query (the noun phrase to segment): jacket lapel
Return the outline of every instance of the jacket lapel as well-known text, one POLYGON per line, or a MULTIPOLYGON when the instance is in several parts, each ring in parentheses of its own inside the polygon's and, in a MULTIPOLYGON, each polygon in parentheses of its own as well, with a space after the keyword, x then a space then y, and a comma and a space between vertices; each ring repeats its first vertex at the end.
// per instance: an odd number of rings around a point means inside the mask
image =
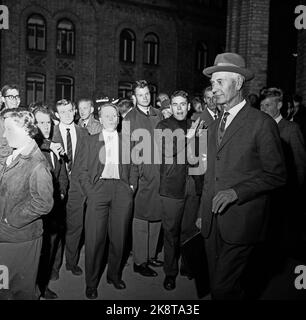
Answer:
POLYGON ((63 147, 64 145, 63 139, 60 132, 59 125, 55 125, 57 126, 54 126, 53 137, 53 141, 56 142, 60 142, 62 145, 63 147))
MULTIPOLYGON (((222 140, 220 146, 218 146, 217 152, 219 152, 231 139, 237 132, 240 128, 244 126, 244 120, 248 113, 249 107, 248 105, 245 105, 238 113, 230 124, 226 130, 222 140)), ((218 122, 218 127, 219 129, 219 124, 221 120, 222 117, 220 117, 220 119, 218 122)))
POLYGON ((103 134, 102 132, 98 135, 98 139, 94 141, 93 151, 93 155, 95 158, 94 163, 94 167, 96 163, 96 172, 94 178, 94 183, 99 179, 103 171, 106 159, 105 148, 104 149, 105 143, 103 134))

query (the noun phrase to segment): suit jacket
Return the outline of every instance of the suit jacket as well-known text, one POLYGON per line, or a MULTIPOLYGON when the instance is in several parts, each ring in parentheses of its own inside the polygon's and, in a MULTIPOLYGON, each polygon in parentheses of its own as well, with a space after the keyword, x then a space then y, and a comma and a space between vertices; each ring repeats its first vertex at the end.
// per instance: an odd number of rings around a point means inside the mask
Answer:
POLYGON ((211 115, 207 109, 206 107, 203 112, 200 115, 200 120, 204 120, 205 126, 205 127, 209 128, 215 120, 211 115))
MULTIPOLYGON (((78 177, 83 193, 87 196, 90 192, 93 187, 99 180, 104 169, 104 165, 106 157, 105 150, 105 143, 103 133, 102 131, 100 134, 98 134, 86 137, 83 141, 84 152, 82 152, 79 163, 80 167, 79 177, 78 177)), ((122 137, 119 133, 119 173, 120 179, 126 184, 128 192, 132 191, 129 185, 133 185, 135 191, 137 187, 137 172, 135 172, 135 168, 130 164, 122 164, 122 152, 127 149, 122 149, 122 137)))
POLYGON ((66 168, 66 166, 62 157, 59 160, 55 155, 53 156, 54 162, 54 167, 53 165, 50 153, 53 151, 43 150, 42 151, 42 152, 46 158, 50 166, 52 175, 53 176, 54 198, 56 199, 60 199, 60 194, 62 194, 66 197, 68 186, 68 176, 66 168))
POLYGON ((304 186, 306 173, 306 153, 304 139, 301 131, 298 124, 282 119, 278 124, 280 135, 282 141, 286 164, 288 176, 288 186, 295 189, 298 187, 304 186))
MULTIPOLYGON (((74 156, 74 160, 72 164, 70 179, 69 192, 71 191, 76 192, 80 191, 79 180, 78 178, 80 170, 79 159, 81 155, 84 150, 84 145, 83 141, 89 134, 87 130, 78 126, 74 124, 76 129, 76 133, 77 139, 75 152, 74 156)), ((57 143, 61 143, 64 147, 64 143, 60 132, 59 125, 53 127, 52 142, 57 143)), ((46 141, 41 145, 41 150, 50 150, 50 145, 51 141, 46 141)), ((68 161, 66 154, 63 159, 66 164, 68 161)))
POLYGON ((83 120, 80 118, 78 122, 78 125, 81 127, 86 128, 88 131, 90 135, 97 134, 101 132, 102 130, 102 125, 99 121, 95 119, 93 115, 90 115, 89 121, 88 122, 86 126, 84 127, 84 120, 83 120))
POLYGON ((249 244, 258 242, 264 239, 270 210, 269 203, 269 194, 286 183, 286 172, 281 142, 276 122, 271 117, 256 109, 246 104, 238 113, 226 130, 220 146, 217 146, 217 133, 221 117, 212 124, 208 138, 208 160, 200 208, 202 216, 202 233, 204 237, 208 237, 210 233, 212 220, 212 201, 215 195, 220 191, 233 188, 238 196, 238 200, 228 206, 222 213, 217 215, 217 221, 222 239, 228 243, 243 244, 249 244))

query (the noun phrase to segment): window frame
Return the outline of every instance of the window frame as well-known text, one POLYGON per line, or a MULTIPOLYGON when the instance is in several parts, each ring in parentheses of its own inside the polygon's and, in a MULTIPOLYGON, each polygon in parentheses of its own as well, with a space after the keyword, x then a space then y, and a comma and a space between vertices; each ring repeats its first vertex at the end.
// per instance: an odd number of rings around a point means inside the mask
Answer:
POLYGON ((33 14, 29 15, 26 21, 26 48, 28 51, 35 52, 46 52, 47 50, 47 24, 45 19, 41 14, 37 13, 31 13, 33 14), (39 49, 37 48, 38 46, 37 28, 38 24, 29 23, 29 20, 34 17, 36 17, 40 18, 43 23, 44 32, 43 43, 43 49, 39 49), (35 48, 30 48, 29 43, 30 43, 29 38, 30 35, 29 28, 31 26, 37 27, 34 30, 35 35, 34 36, 35 48))
POLYGON ((143 42, 144 48, 143 55, 144 61, 142 62, 146 65, 157 66, 159 65, 159 59, 160 43, 159 38, 155 33, 151 32, 149 33, 147 33, 144 38, 144 44, 143 42), (156 41, 153 41, 147 40, 145 39, 150 37, 152 36, 154 37, 156 41), (151 47, 152 45, 153 47, 153 58, 151 54, 152 53, 151 48, 151 47))
POLYGON ((135 64, 136 62, 136 36, 134 31, 130 29, 126 28, 120 32, 119 41, 119 61, 122 63, 126 63, 135 64), (131 35, 131 39, 125 38, 123 38, 124 31, 130 34, 131 35), (128 49, 129 43, 131 46, 130 59, 128 59, 128 49))
POLYGON ((46 98, 46 75, 41 73, 33 72, 28 72, 30 73, 26 73, 26 99, 27 105, 29 105, 34 102, 45 102, 46 98), (36 88, 38 83, 42 83, 43 85, 43 99, 42 101, 38 99, 37 98, 37 88, 36 88), (33 96, 34 94, 34 101, 29 101, 28 88, 28 83, 30 82, 34 84, 33 96), (36 76, 37 78, 40 77, 44 80, 42 81, 33 81, 27 80, 32 77, 34 78, 36 76))
POLYGON ((74 101, 75 89, 75 80, 73 77, 66 75, 57 75, 55 81, 55 93, 56 101, 64 99, 72 101, 74 101), (60 79, 66 79, 71 80, 70 89, 70 97, 65 97, 65 83, 59 84, 62 86, 61 89, 61 97, 58 97, 57 94, 58 93, 57 88, 59 80, 60 79))
POLYGON ((75 56, 76 52, 76 31, 75 24, 70 19, 66 18, 62 18, 57 22, 56 29, 56 53, 58 56, 73 57, 75 56), (66 42, 65 44, 67 50, 68 39, 71 34, 73 35, 72 40, 72 44, 71 48, 69 48, 73 51, 70 53, 66 52, 69 51, 63 52, 62 47, 62 43, 61 39, 62 35, 61 31, 62 31, 66 30, 67 34, 66 42), (59 25, 63 22, 67 22, 71 24, 72 28, 72 29, 69 33, 69 29, 60 28, 59 25), (60 50, 59 47, 59 43, 60 45, 60 50))
POLYGON ((133 93, 132 90, 133 83, 129 81, 119 81, 118 84, 118 97, 126 98, 130 98, 133 93), (121 95, 122 91, 125 94, 121 95), (121 88, 125 86, 125 88, 121 89, 121 88))

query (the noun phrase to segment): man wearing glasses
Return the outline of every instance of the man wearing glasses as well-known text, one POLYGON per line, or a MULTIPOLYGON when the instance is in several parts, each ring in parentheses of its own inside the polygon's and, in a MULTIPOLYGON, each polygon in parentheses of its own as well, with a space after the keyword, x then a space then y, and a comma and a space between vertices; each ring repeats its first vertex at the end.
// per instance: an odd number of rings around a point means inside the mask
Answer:
MULTIPOLYGON (((0 108, 1 112, 7 109, 17 108, 20 104, 20 99, 19 90, 16 84, 9 84, 9 85, 5 85, 1 90, 1 104, 4 104, 4 108, 2 105, 0 108)), ((4 164, 4 160, 11 154, 12 150, 10 146, 9 146, 5 137, 3 137, 4 129, 4 122, 1 116, 0 118, 0 167, 4 164)))
POLYGON ((1 90, 1 100, 4 105, 4 108, 1 108, 1 111, 5 110, 3 109, 8 109, 17 108, 20 104, 20 99, 19 90, 18 86, 13 84, 14 85, 10 84, 9 85, 5 85, 1 90))

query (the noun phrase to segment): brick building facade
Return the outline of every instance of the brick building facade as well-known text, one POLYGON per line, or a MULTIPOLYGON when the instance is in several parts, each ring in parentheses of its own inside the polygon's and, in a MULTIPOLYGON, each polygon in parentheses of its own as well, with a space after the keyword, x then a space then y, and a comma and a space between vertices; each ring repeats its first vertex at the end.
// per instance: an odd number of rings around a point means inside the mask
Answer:
POLYGON ((199 92, 208 81, 202 75, 203 66, 213 63, 216 54, 224 50, 226 33, 226 1, 198 0, 111 0, 3 0, 2 4, 7 5, 10 13, 9 30, 1 30, 1 84, 16 83, 21 87, 22 104, 27 104, 35 100, 43 100, 50 104, 63 97, 77 100, 83 97, 117 96, 128 94, 132 82, 136 79, 146 78, 152 85, 152 92, 169 92, 181 88, 191 93, 199 92))

